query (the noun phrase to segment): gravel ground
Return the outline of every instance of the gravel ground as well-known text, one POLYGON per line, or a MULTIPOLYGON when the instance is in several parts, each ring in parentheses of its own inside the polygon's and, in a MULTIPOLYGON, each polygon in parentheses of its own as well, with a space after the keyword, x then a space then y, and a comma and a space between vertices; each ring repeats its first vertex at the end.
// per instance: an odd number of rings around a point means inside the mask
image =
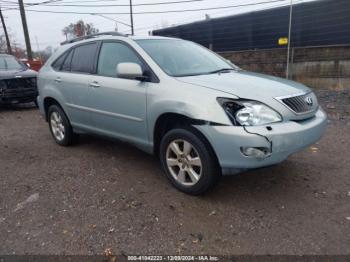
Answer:
POLYGON ((67 148, 57 146, 51 137, 47 125, 34 108, 24 107, 0 108, 0 254, 102 254, 108 249, 115 254, 350 254, 350 163, 349 158, 350 138, 350 123, 344 112, 336 113, 337 105, 326 107, 334 101, 325 95, 325 107, 332 115, 326 135, 318 144, 292 156, 286 161, 276 166, 252 171, 222 179, 218 187, 204 197, 192 197, 176 191, 168 182, 161 172, 159 163, 150 156, 126 144, 83 135, 78 145, 67 148))

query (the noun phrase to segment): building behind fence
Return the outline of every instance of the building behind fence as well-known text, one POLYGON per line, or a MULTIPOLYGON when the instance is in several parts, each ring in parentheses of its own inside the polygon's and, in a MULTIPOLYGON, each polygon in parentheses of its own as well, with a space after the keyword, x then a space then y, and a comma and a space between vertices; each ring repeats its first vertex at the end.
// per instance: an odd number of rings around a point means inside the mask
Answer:
MULTIPOLYGON (((293 8, 291 35, 290 76, 295 80, 316 88, 335 89, 343 89, 350 88, 350 0, 319 0, 310 2, 295 4, 293 8)), ((221 18, 209 19, 197 22, 153 31, 153 35, 178 37, 196 42, 219 53, 241 67, 251 71, 261 72, 283 77, 285 76, 287 60, 287 47, 279 44, 279 40, 288 37, 290 6, 281 7, 230 16, 221 18)))

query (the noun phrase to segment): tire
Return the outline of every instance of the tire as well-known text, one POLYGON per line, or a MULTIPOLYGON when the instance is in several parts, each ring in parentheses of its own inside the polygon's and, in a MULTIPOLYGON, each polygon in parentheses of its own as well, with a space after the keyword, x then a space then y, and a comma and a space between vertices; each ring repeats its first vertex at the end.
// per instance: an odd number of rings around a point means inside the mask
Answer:
POLYGON ((171 130, 164 135, 161 142, 159 155, 163 170, 173 186, 182 192, 192 195, 200 195, 205 193, 215 186, 221 176, 221 170, 214 152, 209 144, 199 131, 192 127, 184 127, 171 130), (178 150, 178 154, 174 153, 178 150))
POLYGON ((48 119, 50 131, 56 143, 62 146, 68 146, 74 143, 75 137, 72 127, 66 115, 62 109, 57 105, 51 105, 48 110, 48 119))
POLYGON ((36 98, 33 102, 36 108, 39 108, 39 106, 37 101, 36 98))

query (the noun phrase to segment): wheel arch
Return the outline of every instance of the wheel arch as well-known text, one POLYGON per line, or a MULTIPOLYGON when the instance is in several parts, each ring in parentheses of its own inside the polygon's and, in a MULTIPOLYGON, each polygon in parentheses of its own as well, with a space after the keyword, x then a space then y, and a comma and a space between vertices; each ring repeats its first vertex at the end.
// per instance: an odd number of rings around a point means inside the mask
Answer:
POLYGON ((45 115, 45 120, 48 121, 48 111, 50 106, 53 105, 57 105, 66 113, 61 104, 58 100, 50 96, 48 96, 43 99, 43 103, 45 115))
POLYGON ((201 125, 209 125, 213 123, 199 119, 195 119, 187 115, 179 113, 173 112, 167 112, 158 116, 157 120, 155 122, 152 135, 153 143, 153 151, 154 155, 158 157, 159 155, 160 143, 163 136, 170 130, 175 128, 180 127, 192 126, 196 134, 202 138, 210 148, 213 153, 218 161, 216 153, 211 144, 207 138, 196 126, 201 125))

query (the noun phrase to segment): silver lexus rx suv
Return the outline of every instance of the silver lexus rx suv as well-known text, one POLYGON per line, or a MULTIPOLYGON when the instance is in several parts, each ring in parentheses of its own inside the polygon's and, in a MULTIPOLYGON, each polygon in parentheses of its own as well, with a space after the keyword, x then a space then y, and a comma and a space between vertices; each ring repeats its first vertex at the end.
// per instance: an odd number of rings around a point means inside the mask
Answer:
POLYGON ((40 71, 38 78, 39 95, 37 101, 41 112, 47 121, 54 140, 60 145, 67 146, 71 144, 77 134, 91 133, 118 139, 131 143, 141 149, 158 157, 167 177, 176 188, 186 193, 196 195, 201 194, 213 187, 222 175, 234 174, 245 170, 278 164, 290 155, 318 141, 324 133, 326 125, 326 115, 319 105, 315 94, 307 87, 298 83, 270 76, 245 71, 200 45, 179 39, 159 37, 128 37, 109 32, 65 42, 40 71))

